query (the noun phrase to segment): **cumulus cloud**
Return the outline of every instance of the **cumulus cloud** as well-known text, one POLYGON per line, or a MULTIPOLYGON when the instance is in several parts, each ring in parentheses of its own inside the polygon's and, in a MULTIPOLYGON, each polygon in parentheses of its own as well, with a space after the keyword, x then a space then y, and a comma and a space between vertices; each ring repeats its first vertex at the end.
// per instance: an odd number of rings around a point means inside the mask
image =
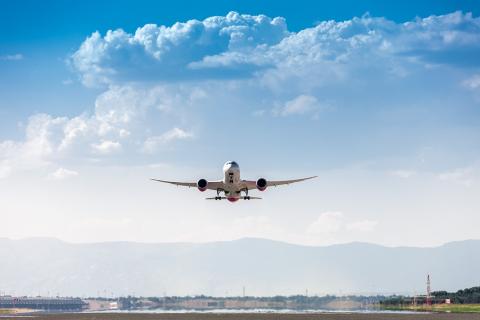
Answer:
POLYGON ((172 129, 159 136, 155 136, 147 138, 144 143, 143 147, 145 152, 152 153, 156 151, 159 147, 175 140, 179 140, 192 138, 194 136, 193 133, 188 132, 176 127, 172 129))
MULTIPOLYGON (((195 76, 202 76, 201 64, 191 67, 192 63, 198 63, 207 57, 222 55, 227 52, 237 52, 242 55, 262 45, 269 46, 277 43, 288 35, 286 24, 284 18, 276 18, 272 19, 263 15, 254 16, 248 15, 241 15, 235 12, 231 12, 224 17, 220 16, 210 17, 202 21, 191 20, 184 23, 178 22, 170 27, 148 24, 136 30, 135 34, 129 34, 120 29, 113 31, 108 31, 105 37, 96 32, 86 39, 77 52, 72 55, 71 64, 80 72, 83 82, 87 85, 94 85, 100 83, 110 83, 114 80, 133 80, 143 77, 161 79, 181 78, 195 76)), ((245 60, 245 65, 253 62, 245 60)))
POLYGON ((8 176, 13 172, 17 170, 30 170, 46 166, 51 163, 50 158, 56 153, 57 147, 61 139, 63 127, 69 119, 62 117, 54 117, 44 114, 38 114, 29 118, 28 123, 25 129, 25 137, 23 141, 18 141, 8 140, 0 142, 0 177, 4 178, 8 176))
POLYGON ((158 125, 164 115, 201 100, 207 95, 199 88, 167 88, 163 86, 143 87, 121 86, 112 86, 96 98, 93 114, 84 113, 73 117, 57 117, 46 114, 37 114, 30 117, 24 126, 25 134, 24 139, 0 141, 0 178, 5 178, 16 171, 32 170, 54 166, 62 166, 71 159, 86 159, 93 156, 98 160, 111 155, 121 155, 120 151, 143 152, 143 141, 148 141, 149 148, 153 150, 159 144, 165 145, 177 139, 186 139, 192 137, 192 133, 178 128, 165 132, 158 125))
POLYGON ((63 168, 58 168, 57 170, 53 172, 50 176, 51 179, 56 180, 62 180, 78 176, 78 172, 71 170, 70 170, 63 168))
POLYGON ((398 76, 407 75, 406 65, 417 62, 426 65, 446 64, 456 66, 478 66, 480 51, 480 19, 473 17, 471 13, 454 12, 450 14, 417 19, 401 24, 385 19, 367 16, 344 21, 324 21, 312 28, 308 28, 296 33, 287 31, 286 21, 282 18, 270 18, 263 15, 253 16, 231 12, 226 16, 211 17, 202 21, 192 20, 182 23, 178 22, 169 27, 149 24, 137 29, 133 35, 120 29, 108 32, 103 36, 97 32, 88 37, 71 57, 71 64, 78 71, 85 85, 105 84, 156 79, 182 79, 241 78, 247 76, 261 76, 271 82, 287 74, 301 76, 306 72, 314 76, 311 80, 324 78, 330 80, 344 77, 345 67, 353 66, 357 69, 382 66, 389 72, 398 76))
POLYGON ((307 227, 307 232, 313 234, 323 234, 334 233, 340 230, 343 224, 343 220, 344 216, 342 212, 325 212, 320 214, 318 218, 307 227))

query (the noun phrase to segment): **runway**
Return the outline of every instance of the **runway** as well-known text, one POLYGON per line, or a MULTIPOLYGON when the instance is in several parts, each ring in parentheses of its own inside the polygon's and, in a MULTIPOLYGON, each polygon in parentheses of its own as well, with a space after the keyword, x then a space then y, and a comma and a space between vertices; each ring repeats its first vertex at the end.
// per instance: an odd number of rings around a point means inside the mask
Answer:
POLYGON ((466 313, 433 313, 429 314, 425 313, 408 314, 394 313, 332 313, 310 314, 281 314, 275 313, 261 314, 257 313, 247 314, 248 313, 240 314, 189 313, 164 313, 160 314, 138 313, 65 313, 63 314, 41 314, 24 316, 10 316, 0 317, 2 319, 10 319, 14 320, 23 319, 52 320, 480 320, 480 314, 466 313))

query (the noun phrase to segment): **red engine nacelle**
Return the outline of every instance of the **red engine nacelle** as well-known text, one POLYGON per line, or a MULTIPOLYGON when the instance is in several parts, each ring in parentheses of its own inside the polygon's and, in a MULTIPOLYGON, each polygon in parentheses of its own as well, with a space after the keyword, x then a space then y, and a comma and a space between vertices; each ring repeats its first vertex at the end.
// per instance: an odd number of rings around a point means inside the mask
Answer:
POLYGON ((267 180, 263 178, 259 178, 256 183, 256 186, 259 191, 264 191, 267 187, 267 180))
POLYGON ((203 192, 207 190, 208 182, 206 179, 199 179, 197 183, 197 187, 199 191, 203 192))

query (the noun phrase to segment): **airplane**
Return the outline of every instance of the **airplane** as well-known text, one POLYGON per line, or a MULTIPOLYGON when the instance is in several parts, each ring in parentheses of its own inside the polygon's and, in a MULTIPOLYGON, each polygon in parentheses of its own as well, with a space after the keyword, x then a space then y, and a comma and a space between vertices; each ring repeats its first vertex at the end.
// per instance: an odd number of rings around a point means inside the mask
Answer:
POLYGON ((258 197, 249 196, 249 190, 256 189, 260 191, 265 191, 267 187, 286 185, 311 179, 318 177, 314 176, 304 178, 288 180, 268 181, 264 178, 260 178, 256 181, 252 180, 240 180, 240 168, 237 162, 233 161, 229 161, 224 164, 223 169, 224 176, 223 180, 213 181, 208 181, 204 178, 200 179, 196 182, 181 182, 161 180, 152 178, 151 180, 180 186, 191 187, 196 187, 199 191, 203 192, 207 190, 216 190, 217 194, 215 197, 208 197, 207 200, 223 200, 225 199, 231 202, 235 202, 241 199, 245 200, 258 199, 263 199, 258 197), (242 191, 244 194, 242 197, 242 191))

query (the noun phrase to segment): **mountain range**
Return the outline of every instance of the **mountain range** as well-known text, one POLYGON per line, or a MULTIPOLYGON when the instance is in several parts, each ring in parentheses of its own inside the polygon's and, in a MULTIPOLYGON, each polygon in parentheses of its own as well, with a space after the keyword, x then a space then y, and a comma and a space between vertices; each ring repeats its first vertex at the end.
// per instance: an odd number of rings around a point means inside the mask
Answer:
POLYGON ((32 238, 16 240, 0 238, 0 292, 15 295, 114 296, 136 295, 141 296, 186 295, 241 296, 245 287, 245 295, 260 296, 305 294, 306 290, 312 295, 337 294, 423 294, 426 289, 426 276, 430 273, 432 290, 444 290, 455 291, 462 288, 480 285, 480 240, 468 240, 448 243, 437 247, 388 247, 365 243, 353 243, 324 246, 304 246, 263 239, 247 238, 231 241, 204 243, 137 243, 133 242, 71 243, 49 238, 32 238))

